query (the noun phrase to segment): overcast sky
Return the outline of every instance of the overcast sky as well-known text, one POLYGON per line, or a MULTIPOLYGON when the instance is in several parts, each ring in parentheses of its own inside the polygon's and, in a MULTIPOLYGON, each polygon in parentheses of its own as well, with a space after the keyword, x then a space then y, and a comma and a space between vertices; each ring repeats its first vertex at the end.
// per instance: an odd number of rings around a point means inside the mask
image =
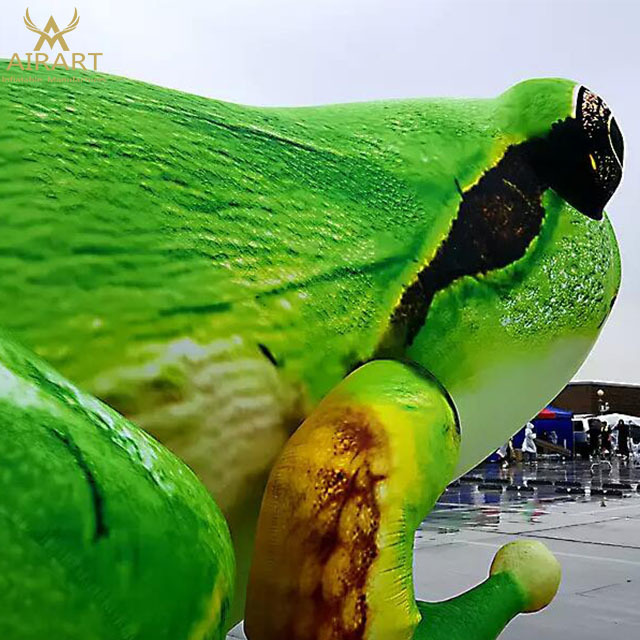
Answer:
POLYGON ((111 0, 107 2, 72 0, 12 0, 3 4, 0 28, 0 58, 33 50, 36 36, 24 28, 22 17, 28 5, 32 20, 41 27, 52 13, 60 28, 68 23, 76 6, 81 20, 77 30, 67 36, 71 51, 104 52, 99 69, 207 96, 248 104, 290 105, 443 95, 458 96, 493 96, 522 79, 539 76, 562 76, 579 80, 603 96, 612 108, 625 136, 625 181, 608 208, 619 238, 623 259, 623 285, 618 302, 597 346, 576 378, 640 383, 640 262, 639 239, 640 161, 636 152, 640 147, 640 44, 640 0, 156 0, 111 0))

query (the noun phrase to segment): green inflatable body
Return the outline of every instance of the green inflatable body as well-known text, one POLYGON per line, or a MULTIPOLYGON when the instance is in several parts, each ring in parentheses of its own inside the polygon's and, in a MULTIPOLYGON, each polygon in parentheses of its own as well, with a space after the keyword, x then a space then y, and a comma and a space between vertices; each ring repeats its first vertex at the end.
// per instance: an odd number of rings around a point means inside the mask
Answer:
POLYGON ((3 336, 0 340, 0 637, 4 640, 160 640, 211 640, 225 637, 234 577, 233 550, 224 518, 194 473, 156 441, 108 407, 78 389, 44 363, 3 336))
POLYGON ((621 133, 606 104, 588 89, 562 79, 527 80, 492 100, 428 99, 289 109, 253 108, 218 102, 112 76, 99 83, 47 82, 50 73, 69 81, 72 72, 12 69, 24 82, 4 85, 0 97, 0 200, 4 212, 0 240, 0 324, 75 382, 153 434, 197 472, 228 520, 238 568, 230 624, 241 618, 257 528, 246 616, 250 640, 273 638, 493 638, 515 613, 542 608, 558 589, 559 569, 546 550, 526 542, 504 549, 495 560, 491 577, 475 590, 439 606, 414 602, 411 574, 412 533, 447 483, 485 458, 553 397, 584 361, 612 307, 621 277, 615 234, 602 210, 621 180, 623 148, 621 133))

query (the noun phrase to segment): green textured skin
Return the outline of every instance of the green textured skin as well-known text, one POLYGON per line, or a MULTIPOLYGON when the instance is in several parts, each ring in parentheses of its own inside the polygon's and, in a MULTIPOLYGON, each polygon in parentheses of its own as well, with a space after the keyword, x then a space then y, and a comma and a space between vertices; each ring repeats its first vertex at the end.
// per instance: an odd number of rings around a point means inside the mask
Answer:
POLYGON ((224 638, 234 578, 234 556, 227 525, 207 491, 187 467, 151 437, 99 401, 82 392, 33 355, 0 336, 0 637, 6 640, 127 640, 160 639, 211 640, 224 638), (99 527, 92 486, 99 490, 103 524, 99 527))
MULTIPOLYGON (((465 191, 514 144, 545 133, 553 123, 572 114, 575 83, 562 79, 523 82, 493 100, 428 99, 289 109, 252 108, 214 101, 108 75, 102 83, 46 83, 47 73, 11 69, 11 75, 46 80, 41 84, 4 84, 0 97, 0 200, 4 214, 0 244, 0 323, 69 377, 159 437, 199 474, 228 518, 236 549, 240 581, 234 618, 239 617, 254 520, 269 469, 290 433, 344 374, 373 355, 401 295, 447 235, 461 199, 455 180, 465 191), (275 367, 259 348, 265 345, 278 364, 275 367)), ((505 441, 564 385, 590 352, 619 287, 620 262, 610 223, 589 220, 549 190, 544 197, 546 214, 541 233, 518 262, 488 274, 464 277, 436 296, 422 330, 405 356, 429 369, 452 395, 463 423, 459 475, 505 441), (494 411, 504 394, 512 398, 508 410, 494 411)), ((73 74, 56 70, 56 78, 68 78, 73 74)))
POLYGON ((508 573, 502 573, 490 577, 484 582, 472 589, 450 600, 437 603, 417 602, 418 608, 422 617, 413 637, 416 640, 495 640, 510 620, 524 609, 524 596, 516 580, 508 573))

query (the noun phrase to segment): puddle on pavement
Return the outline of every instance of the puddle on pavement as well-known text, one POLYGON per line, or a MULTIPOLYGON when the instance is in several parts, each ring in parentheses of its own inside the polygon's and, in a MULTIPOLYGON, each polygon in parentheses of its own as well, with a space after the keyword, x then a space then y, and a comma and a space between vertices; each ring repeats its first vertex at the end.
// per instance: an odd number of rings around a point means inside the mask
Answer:
POLYGON ((533 464, 520 464, 504 469, 498 464, 484 463, 448 487, 439 499, 435 507, 422 524, 417 535, 450 534, 466 528, 482 528, 493 530, 504 524, 533 524, 544 523, 545 517, 568 503, 593 503, 603 505, 630 500, 640 500, 640 468, 613 461, 610 469, 606 463, 594 465, 587 461, 568 461, 541 459, 533 464))

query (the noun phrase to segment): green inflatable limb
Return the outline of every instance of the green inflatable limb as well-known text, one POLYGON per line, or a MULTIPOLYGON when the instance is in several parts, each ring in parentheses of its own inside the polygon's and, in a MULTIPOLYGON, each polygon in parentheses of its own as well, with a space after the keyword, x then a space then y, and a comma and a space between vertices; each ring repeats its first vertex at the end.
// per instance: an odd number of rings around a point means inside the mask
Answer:
POLYGON ((494 640, 516 614, 538 611, 548 605, 556 594, 561 578, 560 565, 548 549, 539 541, 516 541, 501 548, 494 559, 489 578, 469 591, 447 601, 438 603, 417 602, 422 618, 414 636, 414 640, 494 640))
POLYGON ((233 552, 226 523, 209 494, 186 466, 148 435, 91 396, 80 391, 37 358, 0 335, 0 638, 11 640, 210 640, 224 638, 234 578, 233 552))
POLYGON ((495 637, 518 612, 538 610, 551 600, 559 584, 559 567, 551 554, 539 543, 521 542, 504 547, 496 556, 489 579, 471 591, 442 604, 415 603, 412 574, 414 532, 453 475, 459 451, 459 432, 455 411, 445 390, 430 375, 396 361, 375 361, 362 366, 338 385, 325 399, 290 439, 270 475, 260 514, 247 599, 245 630, 250 640, 355 640, 359 638, 391 640, 429 639, 486 640, 495 637))
POLYGON ((410 638, 420 619, 413 592, 412 569, 414 532, 445 487, 455 469, 460 441, 454 409, 438 382, 411 367, 394 361, 375 361, 362 366, 340 383, 325 399, 288 441, 269 478, 260 513, 247 599, 245 630, 250 640, 360 638, 410 638))

